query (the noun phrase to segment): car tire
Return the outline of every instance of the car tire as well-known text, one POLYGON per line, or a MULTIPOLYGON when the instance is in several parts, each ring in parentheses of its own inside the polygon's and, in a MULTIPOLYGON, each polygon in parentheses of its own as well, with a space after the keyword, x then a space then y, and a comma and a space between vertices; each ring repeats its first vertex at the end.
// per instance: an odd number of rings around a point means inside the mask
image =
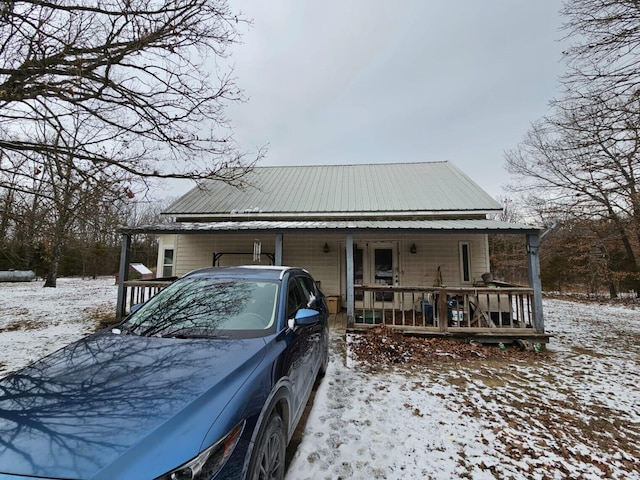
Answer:
POLYGON ((278 413, 274 412, 271 416, 264 431, 256 445, 252 459, 248 479, 251 480, 283 480, 285 471, 285 462, 286 436, 282 419, 278 413))

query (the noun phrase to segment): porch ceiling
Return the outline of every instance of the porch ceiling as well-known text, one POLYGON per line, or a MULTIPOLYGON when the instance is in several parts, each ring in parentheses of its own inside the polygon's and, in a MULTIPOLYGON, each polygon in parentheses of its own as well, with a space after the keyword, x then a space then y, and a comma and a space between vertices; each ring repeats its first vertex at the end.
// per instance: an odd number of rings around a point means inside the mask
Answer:
POLYGON ((539 233, 540 227, 530 225, 485 219, 470 219, 466 220, 344 220, 318 221, 262 221, 256 220, 246 221, 202 222, 180 222, 130 227, 121 227, 120 232, 126 234, 188 234, 222 232, 232 232, 271 231, 280 232, 292 230, 347 232, 373 230, 390 230, 406 232, 417 232, 448 233, 455 232, 532 234, 539 233))

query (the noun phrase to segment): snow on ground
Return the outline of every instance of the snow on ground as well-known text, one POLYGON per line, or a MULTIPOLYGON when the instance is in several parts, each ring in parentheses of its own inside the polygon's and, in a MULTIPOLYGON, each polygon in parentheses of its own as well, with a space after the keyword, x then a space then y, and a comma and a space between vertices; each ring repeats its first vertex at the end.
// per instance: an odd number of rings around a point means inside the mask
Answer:
MULTIPOLYGON (((406 365, 372 371, 349 355, 349 344, 356 337, 333 334, 332 353, 326 377, 319 383, 305 423, 301 427, 301 439, 288 468, 287 480, 324 479, 443 479, 456 478, 487 479, 503 478, 520 479, 640 479, 640 308, 555 300, 544 300, 546 329, 554 335, 547 351, 527 360, 470 360, 431 362, 427 365, 406 365)), ((43 289, 41 282, 0 284, 0 375, 4 375, 96 329, 96 318, 115 311, 116 288, 111 278, 94 280, 60 279, 58 289, 43 289)))
POLYGON ((70 279, 65 278, 57 279, 57 288, 43 288, 43 282, 13 283, 0 283, 0 376, 3 376, 76 340, 95 330, 101 317, 115 314, 117 291, 113 276, 94 280, 70 279))
POLYGON ((372 373, 352 360, 348 352, 350 335, 345 343, 334 336, 332 359, 325 380, 320 384, 304 430, 304 436, 289 467, 287 479, 437 479, 460 478, 485 479, 561 479, 640 478, 640 311, 630 308, 552 300, 544 301, 546 328, 554 337, 547 351, 528 360, 437 362, 424 366, 402 366, 383 373, 372 373))

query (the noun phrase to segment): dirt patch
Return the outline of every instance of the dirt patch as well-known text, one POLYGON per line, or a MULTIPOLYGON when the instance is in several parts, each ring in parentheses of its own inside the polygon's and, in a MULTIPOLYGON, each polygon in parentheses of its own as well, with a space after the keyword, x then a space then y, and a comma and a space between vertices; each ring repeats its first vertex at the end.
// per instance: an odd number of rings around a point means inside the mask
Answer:
POLYGON ((120 320, 116 319, 115 313, 102 310, 98 309, 89 315, 90 318, 92 318, 96 326, 96 330, 98 330, 111 327, 120 323, 120 320))
POLYGON ((6 313, 5 311, 5 315, 18 316, 26 316, 30 315, 31 311, 27 308, 21 307, 17 307, 15 308, 10 308, 6 313))
POLYGON ((44 328, 47 324, 45 322, 17 320, 12 322, 11 322, 0 328, 0 333, 7 332, 17 331, 22 330, 31 330, 44 328))

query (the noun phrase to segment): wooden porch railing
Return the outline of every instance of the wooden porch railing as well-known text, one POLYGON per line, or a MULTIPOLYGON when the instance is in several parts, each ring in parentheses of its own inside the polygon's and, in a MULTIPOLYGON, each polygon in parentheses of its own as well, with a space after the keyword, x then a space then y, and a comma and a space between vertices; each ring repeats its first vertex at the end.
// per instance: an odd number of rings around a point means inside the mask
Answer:
POLYGON ((356 326, 383 324, 400 327, 414 327, 439 332, 482 331, 494 331, 512 329, 533 328, 533 289, 516 287, 476 287, 472 288, 454 287, 402 287, 382 285, 355 285, 356 304, 354 322, 356 326))
POLYGON ((146 301, 155 295, 161 290, 174 281, 162 279, 162 280, 153 279, 151 280, 143 280, 125 281, 124 284, 125 313, 130 312, 131 306, 142 303, 146 301))
MULTIPOLYGON (((503 287, 498 288, 480 287, 469 288, 455 287, 404 287, 381 285, 355 285, 356 305, 354 319, 355 326, 371 326, 379 324, 439 332, 490 331, 495 332, 526 328, 533 333, 533 290, 529 288, 503 287)), ((130 311, 131 306, 147 301, 174 280, 140 280, 124 282, 125 313, 130 311)))

